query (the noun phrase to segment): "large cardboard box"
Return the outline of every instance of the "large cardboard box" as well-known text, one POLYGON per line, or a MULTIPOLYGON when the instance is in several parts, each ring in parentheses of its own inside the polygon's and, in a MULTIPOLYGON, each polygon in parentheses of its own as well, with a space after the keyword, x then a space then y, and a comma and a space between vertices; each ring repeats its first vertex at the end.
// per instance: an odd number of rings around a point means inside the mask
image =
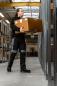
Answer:
POLYGON ((16 26, 20 28, 20 32, 42 32, 43 28, 42 24, 42 20, 41 19, 29 18, 25 18, 18 20, 15 22, 16 26))

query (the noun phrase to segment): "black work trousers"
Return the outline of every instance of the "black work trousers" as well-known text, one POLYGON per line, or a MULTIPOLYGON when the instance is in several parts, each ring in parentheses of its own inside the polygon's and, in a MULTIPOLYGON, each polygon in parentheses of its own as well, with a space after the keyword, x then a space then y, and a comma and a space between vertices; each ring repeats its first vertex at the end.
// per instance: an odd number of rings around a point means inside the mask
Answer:
POLYGON ((20 69, 23 70, 21 69, 26 69, 26 63, 25 65, 26 61, 25 62, 26 58, 26 47, 25 38, 22 39, 18 37, 14 37, 12 40, 12 47, 10 59, 8 64, 8 68, 12 69, 11 68, 12 66, 16 55, 18 50, 19 50, 20 54, 20 69))

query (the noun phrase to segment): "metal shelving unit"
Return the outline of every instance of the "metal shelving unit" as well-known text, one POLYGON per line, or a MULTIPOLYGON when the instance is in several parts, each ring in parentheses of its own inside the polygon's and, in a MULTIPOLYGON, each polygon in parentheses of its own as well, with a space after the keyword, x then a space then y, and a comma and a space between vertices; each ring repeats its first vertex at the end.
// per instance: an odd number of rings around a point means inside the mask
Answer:
POLYGON ((9 46, 11 38, 10 35, 10 27, 4 20, 0 20, 0 62, 4 62, 8 60, 10 55, 10 50, 9 46))

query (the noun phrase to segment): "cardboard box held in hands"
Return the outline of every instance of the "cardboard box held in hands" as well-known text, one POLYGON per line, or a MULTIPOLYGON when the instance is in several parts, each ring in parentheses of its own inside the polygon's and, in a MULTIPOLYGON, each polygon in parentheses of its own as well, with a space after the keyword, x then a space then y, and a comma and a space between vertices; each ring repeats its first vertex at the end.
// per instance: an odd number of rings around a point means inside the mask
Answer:
POLYGON ((24 19, 17 20, 15 23, 16 26, 20 28, 20 32, 42 32, 43 28, 42 24, 42 20, 41 19, 29 18, 22 18, 24 19))

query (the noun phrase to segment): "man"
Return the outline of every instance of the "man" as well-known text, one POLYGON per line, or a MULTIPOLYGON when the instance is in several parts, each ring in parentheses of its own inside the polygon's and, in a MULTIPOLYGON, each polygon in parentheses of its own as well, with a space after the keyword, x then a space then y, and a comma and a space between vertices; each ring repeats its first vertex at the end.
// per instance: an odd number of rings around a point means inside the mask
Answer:
POLYGON ((12 69, 13 62, 19 48, 20 54, 20 70, 21 72, 30 73, 31 71, 26 69, 26 63, 25 65, 26 55, 26 48, 25 37, 25 33, 24 32, 20 32, 20 28, 19 28, 15 25, 16 19, 17 21, 22 18, 24 13, 22 9, 21 8, 17 9, 17 11, 15 17, 12 19, 11 24, 12 32, 13 42, 13 46, 12 47, 10 59, 8 64, 7 71, 10 72, 11 72, 11 67, 12 69))

